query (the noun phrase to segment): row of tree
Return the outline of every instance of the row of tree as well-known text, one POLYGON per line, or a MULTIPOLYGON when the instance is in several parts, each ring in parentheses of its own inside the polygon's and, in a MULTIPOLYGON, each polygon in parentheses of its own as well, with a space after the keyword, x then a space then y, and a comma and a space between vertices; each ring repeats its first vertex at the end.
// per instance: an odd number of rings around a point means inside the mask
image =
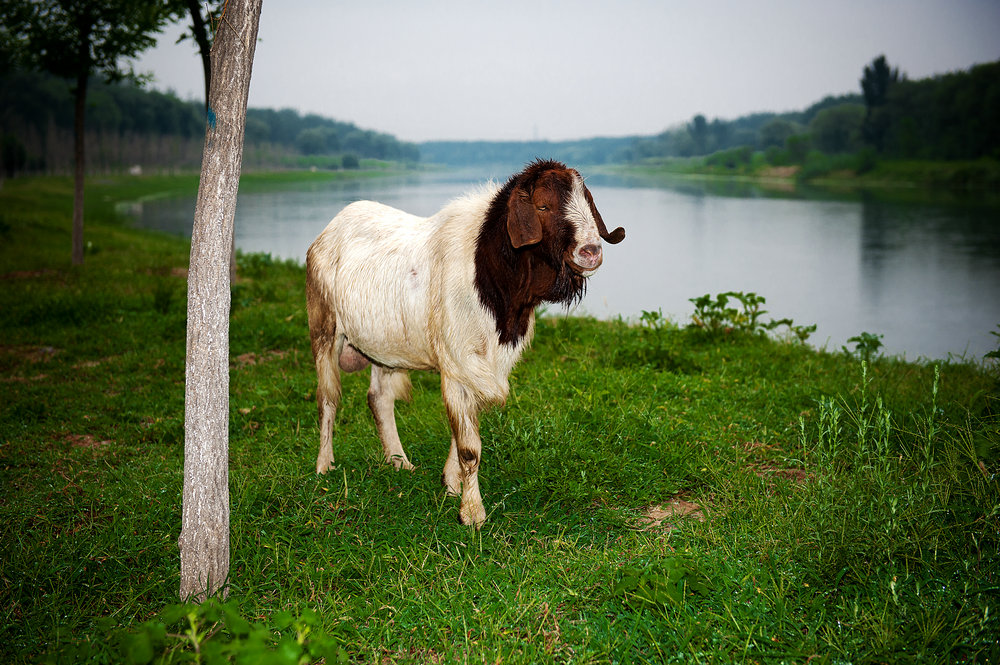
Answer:
POLYGON ((656 136, 639 139, 618 155, 623 161, 637 162, 667 158, 701 156, 739 149, 766 152, 777 160, 800 162, 811 150, 831 154, 855 153, 866 149, 884 157, 932 159, 976 159, 982 157, 1000 158, 1000 62, 978 65, 967 71, 912 81, 890 66, 883 55, 864 68, 860 93, 827 98, 801 112, 753 114, 730 121, 696 116, 684 126, 669 129, 656 136))
POLYGON ((867 109, 863 127, 863 139, 881 154, 903 158, 940 159, 975 159, 985 157, 1000 158, 1000 61, 975 66, 968 70, 920 80, 908 80, 895 69, 890 68, 884 57, 880 57, 865 69, 865 76, 862 80, 867 109))
POLYGON ((427 163, 461 167, 489 165, 505 168, 519 167, 541 156, 574 164, 592 165, 620 161, 619 157, 638 137, 597 138, 563 141, 437 141, 421 143, 419 147, 421 159, 427 163))
POLYGON ((851 148, 864 114, 863 98, 859 95, 844 95, 839 97, 830 96, 802 111, 783 113, 755 113, 729 121, 716 118, 710 122, 702 115, 697 115, 686 125, 669 129, 656 136, 638 139, 620 155, 623 161, 641 161, 655 158, 700 156, 742 147, 765 151, 772 148, 785 148, 791 138, 808 134, 814 136, 833 152, 851 148))
MULTIPOLYGON (((89 170, 104 171, 137 166, 157 168, 196 168, 200 163, 205 126, 205 109, 201 101, 183 101, 173 94, 144 89, 132 83, 109 83, 97 76, 88 82, 85 133, 88 149, 85 162, 89 170)), ((73 167, 73 83, 63 78, 38 71, 12 69, 0 73, 0 155, 5 176, 23 172, 67 172, 73 167)), ((414 162, 421 158, 418 146, 400 141, 394 137, 316 115, 303 115, 294 110, 250 109, 247 116, 247 157, 258 166, 273 166, 287 162, 296 156, 339 155, 347 165, 356 164, 359 157, 414 162)))

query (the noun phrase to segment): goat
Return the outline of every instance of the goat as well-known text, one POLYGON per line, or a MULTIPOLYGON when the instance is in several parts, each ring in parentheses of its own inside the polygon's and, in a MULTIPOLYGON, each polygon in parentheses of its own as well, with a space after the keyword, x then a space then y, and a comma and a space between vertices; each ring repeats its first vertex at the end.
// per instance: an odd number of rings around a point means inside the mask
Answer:
POLYGON ((534 161, 500 187, 491 183, 477 192, 455 200, 431 217, 421 218, 375 202, 359 201, 346 206, 318 236, 307 251, 307 304, 311 344, 317 372, 320 446, 315 470, 322 475, 333 466, 332 434, 341 392, 340 371, 353 372, 372 364, 368 402, 387 460, 397 468, 413 469, 399 440, 394 415, 394 400, 409 399, 411 386, 407 370, 430 370, 440 372, 442 394, 453 437, 441 480, 449 493, 460 496, 459 522, 479 527, 486 518, 477 478, 481 455, 478 419, 481 409, 506 402, 509 373, 534 335, 534 309, 542 302, 572 304, 583 297, 586 280, 603 262, 601 238, 612 244, 624 240, 624 228, 609 233, 579 172, 555 161, 534 161))

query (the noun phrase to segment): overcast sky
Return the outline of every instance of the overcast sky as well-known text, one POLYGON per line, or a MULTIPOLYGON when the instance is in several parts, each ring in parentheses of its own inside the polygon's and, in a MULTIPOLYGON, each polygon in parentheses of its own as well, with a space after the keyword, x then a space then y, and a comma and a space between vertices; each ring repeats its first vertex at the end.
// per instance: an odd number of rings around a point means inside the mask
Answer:
MULTIPOLYGON (((408 141, 565 139, 657 133, 701 113, 711 118, 732 119, 751 112, 800 110, 830 94, 857 92, 863 67, 881 53, 910 78, 921 78, 1000 59, 1000 0, 611 0, 607 1, 481 0, 264 0, 250 92, 250 107, 293 108, 389 133, 408 141)), ((158 46, 138 61, 137 70, 154 73, 154 88, 173 91, 184 99, 200 99, 204 91, 200 63, 192 41, 174 43, 183 29, 179 23, 163 34, 158 46)))

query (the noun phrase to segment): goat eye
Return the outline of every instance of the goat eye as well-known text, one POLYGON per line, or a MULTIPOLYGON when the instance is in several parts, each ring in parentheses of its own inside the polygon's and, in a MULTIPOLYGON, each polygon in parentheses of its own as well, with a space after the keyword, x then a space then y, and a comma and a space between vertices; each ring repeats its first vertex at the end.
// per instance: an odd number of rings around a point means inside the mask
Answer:
POLYGON ((537 206, 537 210, 540 211, 546 211, 549 209, 548 206, 544 205, 540 205, 542 206, 537 206))

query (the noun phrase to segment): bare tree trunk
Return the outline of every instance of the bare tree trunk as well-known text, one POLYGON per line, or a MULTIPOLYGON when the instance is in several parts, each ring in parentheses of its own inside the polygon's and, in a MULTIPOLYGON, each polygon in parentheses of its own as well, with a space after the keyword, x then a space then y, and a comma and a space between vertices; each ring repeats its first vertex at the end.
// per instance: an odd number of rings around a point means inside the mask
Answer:
MULTIPOLYGON (((85 113, 89 67, 84 67, 77 76, 76 88, 74 92, 74 190, 72 228, 72 265, 80 265, 84 264, 84 246, 83 239, 84 217, 84 190, 86 166, 85 161, 85 113)), ((89 59, 89 36, 85 33, 81 38, 81 53, 89 59)))
MULTIPOLYGON (((192 34, 200 53, 203 67, 205 94, 205 102, 206 114, 209 108, 209 103, 212 77, 211 75, 210 40, 205 19, 202 15, 200 0, 187 0, 188 8, 192 23, 192 34)), ((230 282, 235 281, 237 274, 235 232, 231 243, 230 266, 230 282)), ((209 9, 209 19, 211 16, 209 9)))
POLYGON ((185 447, 182 527, 179 541, 181 572, 180 597, 200 601, 219 590, 225 595, 229 566, 228 426, 229 420, 229 337, 230 291, 229 260, 242 155, 248 93, 262 0, 228 0, 212 49, 212 82, 201 176, 193 229, 189 274, 185 411, 185 447))

